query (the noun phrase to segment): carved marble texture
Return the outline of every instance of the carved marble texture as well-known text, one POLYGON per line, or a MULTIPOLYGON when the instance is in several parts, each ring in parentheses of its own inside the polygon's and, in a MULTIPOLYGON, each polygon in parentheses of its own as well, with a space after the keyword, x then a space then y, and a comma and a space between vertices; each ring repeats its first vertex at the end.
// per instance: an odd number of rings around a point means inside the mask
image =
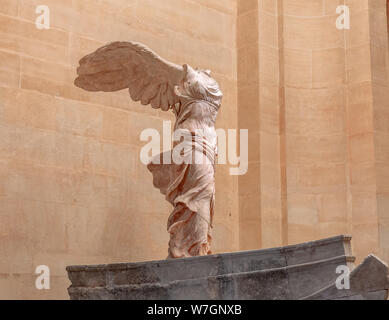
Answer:
POLYGON ((168 219, 168 231, 170 235, 168 258, 179 258, 211 254, 212 226, 215 197, 215 166, 217 155, 217 138, 215 128, 215 122, 223 96, 218 84, 211 76, 209 70, 195 70, 187 65, 180 66, 166 61, 142 44, 133 42, 114 42, 103 47, 80 60, 80 66, 77 71, 78 77, 75 81, 75 85, 88 91, 98 91, 111 92, 129 88, 131 99, 164 111, 172 110, 176 116, 175 131, 180 133, 181 140, 174 142, 173 150, 181 146, 179 155, 183 161, 177 162, 172 151, 158 156, 147 166, 153 176, 154 185, 175 208, 168 219))

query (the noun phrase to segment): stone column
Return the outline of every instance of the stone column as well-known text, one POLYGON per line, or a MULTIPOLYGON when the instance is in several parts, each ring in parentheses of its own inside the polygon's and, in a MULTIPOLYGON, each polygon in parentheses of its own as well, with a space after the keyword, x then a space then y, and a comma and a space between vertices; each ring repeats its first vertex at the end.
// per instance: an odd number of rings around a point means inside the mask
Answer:
POLYGON ((379 254, 385 261, 389 261, 389 61, 388 56, 389 52, 388 47, 388 21, 386 13, 388 9, 389 2, 384 0, 379 1, 369 1, 369 24, 371 75, 373 126, 375 151, 374 155, 375 159, 374 163, 376 172, 376 190, 377 206, 379 254))
POLYGON ((249 171, 246 176, 239 177, 240 225, 240 249, 252 249, 279 246, 287 243, 286 200, 286 193, 284 116, 283 53, 282 1, 265 0, 257 1, 239 0, 238 5, 238 116, 239 128, 244 129, 249 129, 249 171))
POLYGON ((261 209, 260 162, 259 97, 259 55, 258 51, 259 47, 258 40, 258 1, 238 0, 237 45, 238 67, 238 125, 240 129, 249 129, 249 168, 246 175, 239 177, 239 218, 240 250, 257 249, 261 247, 261 209))
POLYGON ((259 23, 259 102, 260 124, 259 128, 260 134, 260 172, 261 200, 261 225, 262 247, 273 247, 287 244, 286 183, 285 130, 285 95, 284 72, 283 1, 259 1, 258 19, 259 23))

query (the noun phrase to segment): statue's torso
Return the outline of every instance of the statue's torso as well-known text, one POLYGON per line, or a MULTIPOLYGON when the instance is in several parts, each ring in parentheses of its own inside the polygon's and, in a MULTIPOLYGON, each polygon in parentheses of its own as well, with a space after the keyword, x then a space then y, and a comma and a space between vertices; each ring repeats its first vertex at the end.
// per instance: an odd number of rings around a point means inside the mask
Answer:
POLYGON ((215 125, 217 113, 216 107, 204 101, 200 100, 193 100, 182 105, 176 114, 177 117, 175 126, 175 130, 183 129, 195 133, 199 134, 203 134, 206 139, 212 146, 216 147, 217 141, 217 136, 215 128, 215 125))

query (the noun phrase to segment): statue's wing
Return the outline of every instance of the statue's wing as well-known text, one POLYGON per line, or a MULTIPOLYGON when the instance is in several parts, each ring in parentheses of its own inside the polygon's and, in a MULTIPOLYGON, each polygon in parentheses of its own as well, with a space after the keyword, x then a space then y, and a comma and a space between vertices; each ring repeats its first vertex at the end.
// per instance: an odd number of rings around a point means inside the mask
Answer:
POLYGON ((101 91, 108 92, 117 91, 129 88, 131 98, 135 101, 140 101, 144 105, 152 104, 150 105, 156 109, 160 108, 165 111, 169 110, 171 106, 173 106, 180 101, 174 91, 174 87, 179 84, 184 77, 184 67, 169 62, 163 59, 144 45, 133 42, 115 42, 102 47, 81 59, 79 68, 77 69, 78 77, 75 81, 75 85, 88 91, 101 91))

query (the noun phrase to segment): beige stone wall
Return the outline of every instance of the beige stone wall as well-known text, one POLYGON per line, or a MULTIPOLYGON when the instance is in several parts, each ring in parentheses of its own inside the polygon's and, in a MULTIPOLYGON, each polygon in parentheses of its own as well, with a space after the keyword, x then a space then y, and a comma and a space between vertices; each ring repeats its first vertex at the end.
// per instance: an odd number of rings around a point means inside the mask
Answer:
MULTIPOLYGON (((211 0, 48 0, 43 2, 51 9, 51 30, 38 30, 35 26, 35 7, 43 3, 39 0, 0 0, 0 267, 0 298, 67 298, 66 289, 69 283, 66 277, 65 265, 86 264, 162 259, 167 256, 167 241, 166 223, 171 208, 157 190, 153 189, 151 176, 139 159, 141 145, 138 134, 145 128, 161 129, 163 120, 173 120, 172 116, 132 102, 127 92, 108 94, 83 92, 73 85, 79 58, 107 42, 117 40, 131 40, 143 42, 167 59, 201 68, 210 68, 226 94, 217 125, 221 129, 235 128, 237 123, 236 84, 236 0, 215 1, 211 0), (39 265, 49 265, 51 272, 51 291, 39 291, 35 289, 35 268, 39 265)), ((214 236, 214 250, 218 252, 238 250, 238 218, 237 179, 228 175, 226 167, 219 167, 217 174, 217 201, 214 236)))
POLYGON ((240 236, 241 248, 253 248, 296 243, 346 233, 353 235, 354 252, 359 260, 373 252, 388 260, 388 211, 388 186, 389 138, 387 130, 389 104, 388 93, 389 66, 388 61, 387 0, 268 0, 248 1, 240 0, 238 4, 238 107, 239 126, 250 128, 250 164, 248 176, 239 178, 240 236), (351 13, 351 30, 340 30, 336 29, 337 5, 348 5, 351 13))
POLYGON ((308 1, 289 1, 284 1, 284 41, 285 95, 287 188, 288 234, 288 244, 345 233, 350 233, 347 207, 347 154, 345 112, 345 31, 336 29, 336 9, 343 1, 322 0, 308 1))
POLYGON ((69 284, 64 270, 66 265, 165 259, 167 248, 166 220, 171 209, 157 190, 152 189, 151 176, 139 159, 141 130, 151 127, 161 129, 163 120, 173 120, 173 116, 132 103, 127 92, 108 94, 83 92, 73 85, 78 59, 105 43, 114 40, 133 40, 143 42, 169 60, 202 68, 210 68, 222 87, 225 97, 216 127, 249 129, 249 171, 244 177, 229 176, 229 166, 218 165, 216 178, 217 190, 214 242, 215 253, 278 246, 312 240, 343 233, 352 234, 354 254, 360 259, 373 252, 389 262, 389 95, 389 76, 387 0, 48 0, 44 2, 51 8, 51 30, 42 31, 35 28, 35 7, 42 2, 35 0, 0 0, 0 298, 67 298, 66 288, 69 284), (51 268, 51 291, 35 290, 35 266, 43 264, 51 268), (351 11, 351 30, 336 29, 336 6, 348 4, 351 11))

